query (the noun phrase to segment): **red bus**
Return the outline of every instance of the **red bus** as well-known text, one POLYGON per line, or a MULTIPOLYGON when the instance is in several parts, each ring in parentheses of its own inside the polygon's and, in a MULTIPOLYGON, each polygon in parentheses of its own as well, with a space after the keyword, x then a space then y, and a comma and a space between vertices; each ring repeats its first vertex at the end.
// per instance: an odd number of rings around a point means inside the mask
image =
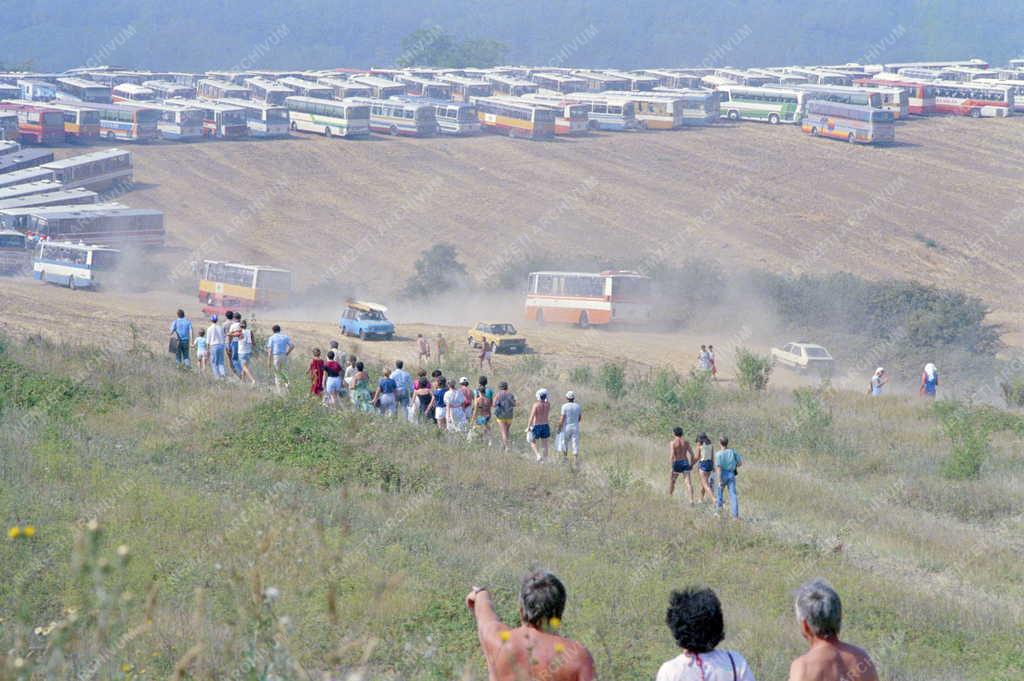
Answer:
POLYGON ((939 113, 947 113, 975 118, 986 117, 1003 117, 1012 115, 1014 107, 1014 96, 1013 89, 1004 85, 991 85, 982 80, 966 82, 954 82, 938 81, 934 83, 936 91, 936 108, 939 113))
POLYGON ((63 112, 46 106, 0 102, 0 111, 14 112, 18 114, 19 132, 22 140, 39 144, 57 144, 65 142, 65 132, 63 112))
POLYGON ((650 321, 652 306, 651 279, 636 272, 615 270, 596 273, 568 272, 534 272, 529 275, 529 284, 526 299, 526 318, 539 323, 550 322, 569 323, 584 327, 614 323, 645 323, 650 321))
POLYGON ((908 98, 908 113, 915 115, 930 115, 936 113, 936 88, 935 84, 905 80, 892 80, 880 78, 864 78, 855 80, 855 85, 865 87, 895 87, 900 88, 907 92, 908 98))

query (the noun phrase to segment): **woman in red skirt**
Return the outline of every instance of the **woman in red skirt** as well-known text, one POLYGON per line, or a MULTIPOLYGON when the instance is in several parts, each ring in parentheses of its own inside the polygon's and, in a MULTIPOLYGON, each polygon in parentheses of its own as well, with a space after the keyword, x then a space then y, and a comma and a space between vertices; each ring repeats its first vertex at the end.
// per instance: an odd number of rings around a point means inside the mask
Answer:
POLYGON ((311 377, 311 385, 310 392, 311 396, 320 397, 323 391, 324 367, 325 363, 321 356, 321 352, 319 348, 313 348, 313 357, 307 370, 307 374, 311 377))

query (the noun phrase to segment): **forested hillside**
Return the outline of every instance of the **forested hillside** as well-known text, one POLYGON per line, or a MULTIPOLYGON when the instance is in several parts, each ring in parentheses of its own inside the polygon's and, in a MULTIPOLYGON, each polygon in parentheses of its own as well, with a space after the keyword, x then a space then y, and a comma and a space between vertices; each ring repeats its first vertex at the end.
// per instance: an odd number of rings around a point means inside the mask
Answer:
POLYGON ((316 0, 288 4, 231 0, 200 5, 144 0, 128 3, 89 3, 55 0, 45 3, 0 2, 6 9, 0 33, 0 61, 17 63, 30 58, 39 69, 57 69, 73 65, 110 63, 159 69, 274 68, 387 65, 403 58, 402 38, 418 29, 438 27, 462 40, 496 40, 505 44, 509 61, 523 63, 636 67, 655 65, 737 65, 896 60, 981 56, 998 63, 1019 53, 1024 42, 1024 3, 1006 1, 971 3, 866 0, 855 5, 749 1, 677 3, 664 0, 543 1, 396 0, 389 3, 316 0))

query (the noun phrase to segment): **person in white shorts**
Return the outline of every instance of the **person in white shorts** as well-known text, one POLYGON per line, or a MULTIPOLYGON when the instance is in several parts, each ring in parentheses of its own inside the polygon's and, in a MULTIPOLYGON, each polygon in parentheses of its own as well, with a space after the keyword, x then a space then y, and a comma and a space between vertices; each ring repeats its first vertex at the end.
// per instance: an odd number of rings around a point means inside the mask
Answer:
POLYGON ((578 466, 579 458, 580 424, 582 419, 581 406, 576 400, 576 394, 570 390, 566 395, 567 402, 562 405, 560 421, 558 427, 558 435, 556 446, 557 451, 565 456, 571 448, 573 458, 573 464, 578 466))

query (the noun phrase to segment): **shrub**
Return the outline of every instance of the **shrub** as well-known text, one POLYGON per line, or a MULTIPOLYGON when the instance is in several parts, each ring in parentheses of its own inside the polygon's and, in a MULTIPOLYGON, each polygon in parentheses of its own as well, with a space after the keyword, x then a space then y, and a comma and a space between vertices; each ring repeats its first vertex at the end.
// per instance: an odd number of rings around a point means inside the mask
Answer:
POLYGON ((1015 407, 1024 407, 1024 379, 1016 377, 1008 381, 1004 381, 1000 383, 1001 388, 1003 392, 1004 398, 1008 406, 1015 407))
POLYGON ((625 371, 621 363, 617 362, 610 362, 602 365, 599 370, 598 375, 598 381, 600 385, 611 399, 616 400, 620 399, 625 391, 625 371))
POLYGON ((737 369, 737 381, 740 387, 749 390, 766 390, 772 370, 771 356, 759 355, 741 347, 736 349, 737 369))
POLYGON ((593 380, 593 372, 590 366, 586 365, 573 367, 569 373, 569 380, 575 385, 589 385, 593 380))
POLYGON ((979 478, 989 444, 990 426, 988 420, 965 405, 953 402, 945 403, 939 402, 935 406, 944 430, 952 445, 952 450, 942 463, 941 472, 947 478, 957 480, 971 480, 979 478))
POLYGON ((808 448, 827 447, 831 445, 829 429, 833 419, 830 407, 824 399, 828 386, 820 388, 813 388, 805 387, 794 390, 793 395, 795 403, 793 416, 794 432, 793 437, 800 444, 808 448))

